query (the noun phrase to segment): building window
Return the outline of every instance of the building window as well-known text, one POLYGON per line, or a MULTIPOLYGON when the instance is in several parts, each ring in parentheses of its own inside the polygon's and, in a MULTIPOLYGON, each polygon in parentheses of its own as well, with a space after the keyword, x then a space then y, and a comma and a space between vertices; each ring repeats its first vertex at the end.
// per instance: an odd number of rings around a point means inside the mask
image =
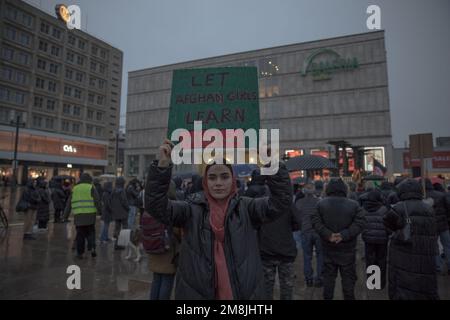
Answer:
POLYGON ((46 118, 45 121, 45 125, 46 129, 53 129, 54 127, 54 119, 50 118, 46 118))
POLYGON ((56 101, 51 99, 48 99, 47 102, 47 110, 52 111, 56 110, 55 109, 55 107, 56 101))
POLYGON ((90 76, 89 81, 90 86, 95 87, 96 82, 95 78, 91 77, 90 76))
POLYGON ((79 133, 80 131, 80 124, 74 123, 72 125, 72 132, 75 133, 79 133))
POLYGON ((49 81, 48 84, 48 91, 52 92, 56 92, 56 83, 53 81, 49 81))
POLYGON ((131 176, 137 176, 139 171, 139 155, 129 155, 128 158, 128 175, 131 176))
POLYGON ((69 62, 73 62, 72 63, 74 62, 74 54, 71 52, 67 52, 66 60, 69 62))
POLYGON ((73 95, 72 94, 72 88, 68 86, 65 86, 64 89, 64 95, 69 96, 73 95))
POLYGON ((37 68, 42 70, 46 70, 46 61, 42 60, 43 59, 38 59, 37 68))
POLYGON ((70 104, 65 103, 63 106, 63 113, 66 114, 70 114, 71 106, 70 104))
POLYGON ((12 80, 13 76, 13 73, 11 69, 4 67, 1 69, 0 70, 1 71, 0 74, 1 78, 7 80, 12 80))
POLYGON ((43 33, 47 34, 49 33, 49 29, 51 27, 47 24, 43 22, 41 22, 40 31, 43 33))
POLYGON ((86 125, 86 135, 91 136, 93 135, 93 126, 91 125, 86 125))
POLYGON ((22 33, 21 32, 20 43, 25 46, 29 46, 30 45, 30 41, 31 37, 28 34, 22 33))
POLYGON ((41 127, 42 125, 42 117, 34 115, 33 118, 33 126, 36 127, 41 127))
POLYGON ((98 48, 96 46, 92 46, 91 51, 92 55, 93 55, 97 56, 98 52, 98 48))
POLYGON ((73 71, 69 69, 66 69, 65 73, 65 77, 68 79, 72 79, 73 75, 73 71))
POLYGON ((91 72, 96 72, 97 67, 97 63, 92 61, 91 60, 90 68, 91 72))
POLYGON ((25 94, 20 92, 16 92, 15 102, 20 105, 23 105, 25 102, 25 94))
POLYGON ((85 48, 85 42, 81 40, 79 40, 78 43, 78 48, 82 50, 86 49, 85 48))
POLYGON ((101 74, 104 74, 106 70, 106 69, 105 65, 101 64, 100 63, 100 67, 99 70, 101 74))
POLYGON ((100 89, 103 89, 105 86, 105 81, 103 80, 99 80, 98 84, 100 89))
POLYGON ((76 41, 75 37, 73 35, 69 35, 68 39, 68 43, 73 46, 75 45, 75 41, 76 41))
POLYGON ((63 120, 62 123, 62 128, 61 126, 62 131, 69 131, 69 129, 70 123, 67 121, 63 120))
POLYGON ((95 94, 89 93, 88 98, 88 102, 90 103, 94 103, 94 95, 95 94))
POLYGON ((99 127, 95 127, 95 135, 99 137, 101 137, 103 134, 103 128, 99 127))
POLYGON ((8 40, 15 41, 16 37, 16 30, 12 28, 8 27, 5 30, 6 34, 5 35, 8 40))
POLYGON ((83 81, 83 74, 78 72, 76 74, 76 81, 81 82, 83 81))
POLYGON ((13 49, 8 48, 4 47, 3 49, 2 47, 2 59, 7 60, 13 60, 14 54, 14 53, 13 49))
POLYGON ((102 112, 97 112, 96 115, 96 120, 98 121, 102 121, 102 112))
POLYGON ((81 56, 77 56, 77 64, 81 66, 85 65, 84 64, 84 58, 81 56))
POLYGON ((36 88, 38 88, 43 89, 44 87, 44 80, 40 78, 36 78, 36 85, 35 83, 36 88))
POLYGON ((39 50, 44 51, 42 52, 47 52, 47 49, 48 45, 45 41, 41 40, 39 42, 39 50))
POLYGON ((49 72, 55 74, 59 73, 58 72, 58 65, 51 63, 50 65, 49 72))
POLYGON ((97 104, 99 105, 103 105, 104 97, 102 96, 97 96, 97 104))
POLYGON ((87 114, 87 118, 91 120, 94 118, 94 111, 92 110, 88 110, 87 114))
POLYGON ((51 54, 55 56, 59 56, 60 50, 60 48, 55 46, 52 46, 51 50, 51 54))
POLYGON ((106 51, 105 50, 101 50, 101 58, 106 59, 106 51))
POLYGON ((27 65, 29 64, 30 58, 29 60, 30 55, 27 53, 23 52, 19 52, 18 57, 18 61, 20 64, 27 65))
POLYGON ((27 78, 26 74, 22 72, 16 71, 16 77, 15 81, 18 83, 22 84, 26 84, 27 80, 27 78))
POLYGON ((59 29, 55 28, 53 28, 53 34, 52 34, 54 38, 60 39, 61 35, 61 31, 59 29))
POLYGON ((80 116, 81 114, 81 108, 78 106, 74 106, 73 109, 73 115, 76 116, 80 116))
POLYGON ((80 89, 75 89, 74 92, 74 97, 78 99, 82 99, 82 93, 80 89))
POLYGON ((43 104, 43 98, 41 97, 35 97, 34 100, 34 107, 37 108, 42 108, 43 104))

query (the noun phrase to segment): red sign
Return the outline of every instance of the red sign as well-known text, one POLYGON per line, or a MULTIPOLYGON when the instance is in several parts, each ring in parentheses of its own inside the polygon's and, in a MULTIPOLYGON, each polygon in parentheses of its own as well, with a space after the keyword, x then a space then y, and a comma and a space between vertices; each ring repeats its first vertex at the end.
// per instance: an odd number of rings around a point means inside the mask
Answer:
MULTIPOLYGON (((433 151, 432 166, 434 168, 450 168, 450 151, 435 151, 434 153, 433 151)), ((420 159, 411 159, 410 157, 410 153, 408 152, 404 152, 403 155, 403 165, 405 169, 408 169, 412 167, 420 167, 420 159)))
POLYGON ((320 156, 324 157, 328 159, 329 157, 329 152, 325 150, 312 150, 311 153, 311 155, 320 156))

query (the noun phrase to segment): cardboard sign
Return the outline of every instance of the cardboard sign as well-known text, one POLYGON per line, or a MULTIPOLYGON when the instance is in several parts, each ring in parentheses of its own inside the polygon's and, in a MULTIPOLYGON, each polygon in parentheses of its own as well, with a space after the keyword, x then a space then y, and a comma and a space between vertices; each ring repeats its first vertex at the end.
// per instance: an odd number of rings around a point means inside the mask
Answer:
POLYGON ((224 129, 235 129, 240 128, 244 130, 251 128, 259 131, 260 123, 257 68, 253 67, 224 67, 220 68, 184 69, 174 71, 173 75, 168 127, 168 139, 175 129, 181 128, 186 129, 192 133, 194 129, 194 121, 202 121, 202 130, 213 128, 221 130, 223 135, 224 129))

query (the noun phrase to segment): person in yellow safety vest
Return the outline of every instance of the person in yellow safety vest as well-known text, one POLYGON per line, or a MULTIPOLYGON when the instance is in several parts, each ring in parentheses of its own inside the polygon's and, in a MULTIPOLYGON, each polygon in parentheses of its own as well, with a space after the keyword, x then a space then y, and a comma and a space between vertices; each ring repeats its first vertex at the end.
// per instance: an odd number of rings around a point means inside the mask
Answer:
POLYGON ((83 173, 78 184, 73 188, 64 212, 66 222, 71 212, 73 212, 74 218, 74 222, 76 229, 76 236, 77 258, 82 259, 85 249, 85 243, 87 239, 88 251, 90 251, 92 257, 96 257, 95 244, 95 226, 97 213, 101 212, 101 202, 98 193, 92 183, 92 178, 88 173, 83 173))

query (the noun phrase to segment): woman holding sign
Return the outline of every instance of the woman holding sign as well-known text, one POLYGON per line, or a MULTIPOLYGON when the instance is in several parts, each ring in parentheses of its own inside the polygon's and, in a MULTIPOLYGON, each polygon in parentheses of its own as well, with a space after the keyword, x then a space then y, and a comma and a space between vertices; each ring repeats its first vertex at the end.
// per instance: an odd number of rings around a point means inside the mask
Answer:
POLYGON ((213 163, 206 166, 203 177, 203 193, 189 202, 168 200, 167 193, 170 185, 172 168, 171 159, 171 143, 167 139, 160 148, 160 159, 151 166, 148 174, 145 193, 145 200, 149 213, 164 224, 183 228, 184 232, 178 267, 175 294, 175 299, 264 299, 264 279, 261 260, 258 246, 256 229, 263 223, 272 221, 288 211, 291 204, 292 194, 289 174, 282 163, 276 175, 265 177, 270 190, 270 196, 256 199, 241 197, 237 194, 236 181, 231 165, 213 163))

